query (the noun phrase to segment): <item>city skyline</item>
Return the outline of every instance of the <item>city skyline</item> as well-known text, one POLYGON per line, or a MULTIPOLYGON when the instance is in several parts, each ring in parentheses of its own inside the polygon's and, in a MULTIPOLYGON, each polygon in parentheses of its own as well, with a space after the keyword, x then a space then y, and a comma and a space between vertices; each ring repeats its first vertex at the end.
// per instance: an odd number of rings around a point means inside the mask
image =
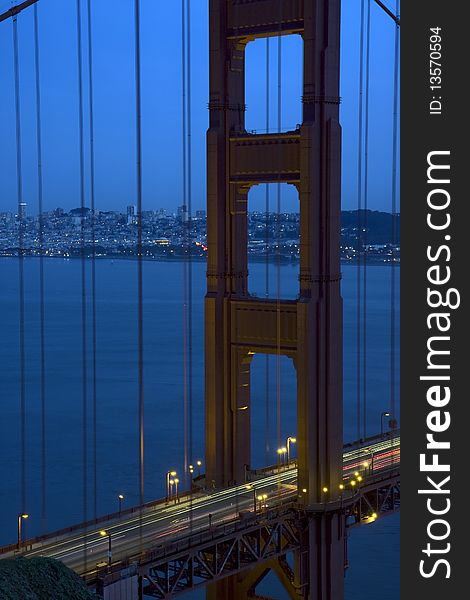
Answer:
MULTIPOLYGON (((104 211, 116 203, 122 205, 135 194, 134 59, 132 40, 132 2, 110 6, 110 0, 93 3, 95 150, 95 204, 104 211)), ((142 41, 144 57, 142 68, 142 84, 145 100, 142 108, 143 138, 143 206, 151 209, 156 194, 163 192, 165 209, 176 203, 174 199, 183 197, 181 176, 182 156, 179 146, 182 138, 181 80, 173 75, 181 69, 181 42, 172 27, 162 29, 158 37, 153 34, 154 24, 163 21, 181 24, 180 6, 176 4, 158 6, 142 3, 142 41)), ((79 205, 79 168, 76 33, 75 15, 71 5, 55 0, 38 4, 41 50, 44 207, 49 211, 67 198, 67 209, 79 205), (60 28, 50 26, 57 22, 62 23, 60 28)), ((374 52, 371 58, 369 161, 369 206, 386 211, 391 205, 390 195, 392 138, 392 119, 383 115, 391 115, 393 76, 393 29, 383 11, 373 3, 371 10, 371 42, 374 52)), ((344 209, 355 209, 357 204, 357 177, 359 50, 358 35, 360 13, 355 3, 342 3, 341 122, 343 129, 343 157, 342 180, 344 209)), ((208 19, 206 2, 192 3, 192 196, 194 209, 204 208, 206 166, 205 147, 208 122, 208 19)), ((24 198, 29 205, 37 204, 37 180, 33 29, 32 12, 25 11, 19 20, 22 146, 24 198)), ((16 154, 13 83, 13 62, 10 22, 0 23, 4 35, 0 36, 0 75, 10 93, 0 97, 0 136, 4 141, 0 150, 0 160, 3 170, 0 186, 0 210, 13 211, 16 204, 16 154)), ((301 58, 302 44, 300 36, 287 36, 282 39, 282 129, 295 128, 301 121, 301 58)), ((257 40, 247 46, 247 99, 246 128, 260 130, 266 127, 265 102, 265 40, 257 40)), ((277 39, 270 40, 270 129, 277 129, 277 39)), ((90 205, 88 105, 85 101, 85 138, 86 203, 90 205)), ((264 186, 256 186, 250 194, 250 206, 264 203, 264 186)), ((281 201, 292 207, 299 201, 293 186, 287 186, 281 201)), ((88 97, 87 72, 84 68, 84 96, 88 97)), ((84 18, 84 42, 87 35, 84 18)))
MULTIPOLYGON (((147 207, 143 207, 143 214, 147 212, 152 213, 170 214, 177 215, 179 210, 183 208, 182 204, 166 207, 160 206, 155 208, 147 207)), ((109 207, 105 209, 98 207, 94 208, 96 212, 125 214, 129 207, 136 207, 136 204, 128 203, 121 208, 113 207, 109 207)), ((41 214, 48 214, 58 210, 62 210, 67 213, 81 210, 80 206, 72 206, 66 209, 62 206, 54 206, 46 210, 41 214)), ((31 216, 39 216, 39 211, 31 212, 29 211, 30 204, 24 200, 21 204, 26 206, 26 217, 31 216)), ((382 210, 371 207, 359 210, 363 211, 374 212, 379 212, 387 214, 393 214, 388 210, 382 210)), ((17 207, 12 210, 5 210, 0 204, 0 215, 5 214, 17 215, 17 207)), ((301 214, 298 210, 287 210, 281 210, 281 214, 301 214)), ((191 214, 194 216, 201 212, 206 213, 205 208, 198 208, 193 210, 191 214)), ((267 212, 264 210, 248 210, 248 213, 262 214, 267 212)), ((346 209, 342 207, 342 212, 356 212, 357 208, 346 209)), ((91 211, 91 207, 87 205, 83 208, 87 211, 91 211)), ((277 214, 277 210, 270 210, 268 214, 277 214)), ((400 216, 400 211, 397 211, 396 216, 400 216)), ((33 203, 33 209, 37 207, 33 203)))

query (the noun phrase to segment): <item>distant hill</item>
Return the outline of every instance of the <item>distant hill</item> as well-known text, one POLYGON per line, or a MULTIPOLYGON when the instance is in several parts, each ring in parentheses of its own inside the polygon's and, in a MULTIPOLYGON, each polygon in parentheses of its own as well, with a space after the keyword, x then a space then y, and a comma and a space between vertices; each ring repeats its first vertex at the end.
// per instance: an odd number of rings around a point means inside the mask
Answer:
POLYGON ((342 242, 353 244, 357 241, 357 231, 359 216, 361 220, 362 227, 366 228, 366 234, 364 239, 367 244, 387 244, 392 243, 392 229, 393 219, 395 219, 395 244, 400 245, 400 214, 395 215, 393 218, 391 213, 370 210, 352 211, 342 211, 341 215, 342 235, 342 242))
POLYGON ((53 559, 47 558, 34 557, 29 559, 25 558, 9 559, 0 560, 0 599, 5 600, 99 600, 99 596, 87 590, 79 576, 68 568, 62 563, 53 559))

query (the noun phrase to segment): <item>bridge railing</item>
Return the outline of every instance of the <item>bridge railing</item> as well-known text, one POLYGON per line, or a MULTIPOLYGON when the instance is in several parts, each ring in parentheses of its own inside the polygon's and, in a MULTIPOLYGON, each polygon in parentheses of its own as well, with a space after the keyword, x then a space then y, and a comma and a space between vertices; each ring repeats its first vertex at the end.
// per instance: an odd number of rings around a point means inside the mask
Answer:
MULTIPOLYGON (((129 517, 155 508, 164 507, 168 504, 164 498, 151 501, 140 506, 136 506, 111 513, 79 523, 51 532, 22 541, 21 546, 22 550, 36 545, 62 537, 74 532, 80 532, 94 527, 101 524, 119 520, 127 516, 129 517)), ((17 543, 6 545, 0 548, 0 555, 14 552, 17 548, 17 543)), ((194 496, 194 493, 184 492, 178 496, 183 501, 191 495, 194 496)))
MULTIPOLYGON (((130 517, 149 510, 165 507, 167 503, 165 498, 151 501, 140 506, 135 506, 111 513, 79 523, 45 534, 24 540, 21 545, 21 552, 31 548, 36 545, 40 545, 58 538, 77 532, 77 533, 100 525, 101 524, 120 520, 125 517, 130 517)), ((280 465, 279 464, 254 470, 247 471, 247 483, 251 483, 269 474, 282 473, 296 466, 296 459, 292 459, 288 464, 280 465)), ((375 435, 356 442, 349 443, 344 445, 343 451, 347 452, 373 443, 381 440, 385 441, 388 440, 392 441, 400 436, 400 430, 396 429, 383 435, 375 435)), ((0 556, 18 551, 17 544, 14 543, 0 548, 0 556)), ((196 497, 200 492, 205 493, 195 486, 192 492, 187 492, 181 493, 179 497, 184 501, 190 497, 196 497)), ((210 490, 205 490, 206 493, 210 493, 210 490)))
MULTIPOLYGON (((142 575, 151 574, 150 580, 155 581, 156 571, 167 572, 170 565, 180 567, 211 549, 212 554, 216 555, 218 545, 222 543, 225 551, 228 542, 232 548, 238 539, 257 535, 261 539, 268 539, 274 528, 282 527, 291 533, 303 529, 303 524, 309 513, 340 511, 345 515, 347 527, 373 521, 366 518, 371 511, 380 511, 381 507, 385 510, 384 515, 397 509, 393 501, 388 508, 384 504, 399 481, 399 468, 396 466, 371 477, 370 482, 359 489, 345 491, 344 497, 333 501, 307 507, 297 501, 293 494, 288 497, 281 498, 272 506, 260 512, 244 514, 243 519, 238 516, 222 523, 210 524, 202 531, 189 531, 180 534, 177 538, 171 537, 165 541, 161 540, 156 544, 143 552, 131 554, 113 564, 111 568, 107 567, 88 572, 84 577, 90 586, 98 581, 105 587, 120 579, 126 577, 129 572, 142 575), (265 537, 258 535, 260 530, 265 530, 265 537)), ((262 550, 258 559, 260 561, 268 559, 262 550)), ((212 577, 217 579, 218 573, 214 572, 212 577)), ((192 582, 192 587, 198 587, 192 582)), ((289 550, 296 549, 292 546, 289 550)), ((300 543, 298 538, 296 544, 300 543)))

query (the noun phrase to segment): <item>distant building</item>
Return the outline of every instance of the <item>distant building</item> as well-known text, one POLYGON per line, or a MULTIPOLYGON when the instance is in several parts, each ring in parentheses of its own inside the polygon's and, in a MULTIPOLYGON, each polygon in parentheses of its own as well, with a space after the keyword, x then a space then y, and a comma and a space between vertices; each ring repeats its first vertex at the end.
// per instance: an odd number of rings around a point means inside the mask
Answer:
POLYGON ((23 202, 20 202, 18 206, 18 214, 17 216, 19 221, 23 221, 26 219, 27 213, 27 203, 23 202))
POLYGON ((131 205, 127 206, 127 223, 128 225, 132 225, 137 223, 137 207, 134 205, 131 205))
POLYGON ((177 219, 184 223, 188 221, 188 212, 187 207, 183 205, 184 206, 179 206, 177 210, 177 219))
POLYGON ((195 215, 197 220, 205 220, 206 218, 206 211, 204 210, 197 210, 195 215))

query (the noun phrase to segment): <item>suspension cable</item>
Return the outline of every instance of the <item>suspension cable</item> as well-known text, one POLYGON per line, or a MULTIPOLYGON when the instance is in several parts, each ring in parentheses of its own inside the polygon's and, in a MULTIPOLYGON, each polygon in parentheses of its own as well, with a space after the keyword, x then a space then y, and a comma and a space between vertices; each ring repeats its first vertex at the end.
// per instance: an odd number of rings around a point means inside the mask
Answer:
POLYGON ((27 500, 26 479, 26 399, 25 376, 25 300, 24 277, 24 236, 26 224, 25 219, 25 207, 23 203, 22 164, 21 120, 19 58, 17 20, 15 15, 12 20, 13 32, 14 62, 15 96, 16 138, 17 195, 18 241, 18 264, 19 294, 18 298, 19 306, 19 359, 20 364, 19 387, 20 411, 20 435, 21 441, 20 460, 21 464, 20 477, 21 503, 22 512, 25 512, 27 500))
MULTIPOLYGON (((86 524, 88 518, 88 397, 87 384, 88 380, 87 365, 87 313, 86 280, 85 239, 85 205, 84 162, 84 125, 83 102, 83 76, 82 53, 82 29, 81 0, 76 0, 77 37, 78 96, 78 118, 79 140, 79 187, 81 214, 80 239, 81 273, 81 326, 82 348, 82 449, 83 470, 82 472, 83 482, 83 519, 86 524)), ((84 562, 86 571, 87 559, 87 537, 85 529, 84 538, 84 562)))
POLYGON ((369 110, 370 88, 370 46, 371 24, 371 1, 367 0, 366 52, 365 61, 365 69, 366 73, 365 82, 365 106, 364 135, 364 223, 363 250, 363 296, 362 300, 363 318, 363 330, 362 337, 363 341, 362 364, 363 409, 363 438, 367 439, 367 334, 367 269, 368 265, 367 254, 368 232, 368 179, 369 163, 368 159, 369 147, 369 110))
POLYGON ((144 358, 143 347, 143 269, 142 226, 142 139, 141 116, 141 52, 140 33, 140 0, 134 0, 135 51, 135 89, 136 115, 136 181, 137 203, 137 284, 138 306, 138 409, 139 413, 138 420, 139 452, 139 521, 140 543, 142 548, 142 506, 144 502, 144 373, 143 362, 144 358))
POLYGON ((95 184, 94 127, 94 106, 93 83, 93 56, 92 23, 91 0, 87 0, 88 60, 88 80, 89 102, 89 133, 90 187, 91 215, 91 238, 92 250, 91 273, 92 331, 92 438, 93 460, 93 513, 95 520, 97 517, 97 338, 96 305, 96 250, 95 246, 96 236, 95 184))
POLYGON ((188 430, 188 347, 187 340, 188 336, 187 303, 187 280, 188 276, 187 272, 188 234, 185 224, 187 213, 187 105, 186 90, 187 82, 186 67, 187 56, 186 45, 187 41, 186 30, 186 0, 181 0, 181 31, 182 87, 182 164, 183 194, 182 225, 184 233, 184 239, 185 255, 183 265, 183 350, 183 435, 184 439, 183 458, 185 484, 187 479, 187 474, 189 469, 188 430))
POLYGON ((35 71, 36 117, 37 165, 39 227, 39 283, 40 337, 40 393, 41 415, 41 520, 42 530, 46 531, 47 507, 46 491, 47 469, 46 436, 46 367, 45 340, 45 286, 44 263, 44 235, 42 153, 41 101, 40 76, 39 23, 37 5, 34 5, 34 47, 35 71))
MULTIPOLYGON (((191 29, 190 13, 191 9, 190 0, 182 0, 181 10, 182 14, 182 145, 183 180, 183 225, 185 233, 185 257, 183 265, 183 400, 184 422, 184 475, 186 488, 192 487, 192 477, 190 473, 189 465, 193 463, 193 392, 192 388, 193 372, 193 353, 192 348, 193 326, 192 287, 192 195, 191 122, 191 29)), ((190 526, 192 526, 192 506, 191 504, 190 517, 190 526)), ((190 494, 190 503, 193 498, 190 494)))
MULTIPOLYGON (((278 449, 282 447, 281 411, 281 275, 280 232, 281 204, 281 189, 280 172, 278 173, 277 194, 277 277, 276 286, 277 308, 277 367, 276 371, 277 427, 278 449)), ((280 0, 279 5, 279 21, 277 63, 277 127, 278 133, 281 133, 282 125, 282 29, 282 3, 280 0)), ((279 144, 279 164, 281 164, 281 147, 279 144)))
POLYGON ((192 294, 192 197, 192 139, 191 96, 192 90, 191 73, 191 0, 187 0, 186 10, 187 14, 187 121, 187 167, 188 171, 187 186, 188 218, 188 229, 190 248, 188 264, 188 357, 189 361, 188 368, 189 381, 188 388, 189 412, 189 459, 193 461, 193 429, 193 415, 192 398, 193 392, 192 388, 193 378, 193 360, 192 351, 193 317, 192 294))
MULTIPOLYGON (((270 377, 270 357, 268 353, 265 356, 265 464, 270 465, 270 395, 269 391, 270 377)), ((265 193, 265 299, 269 298, 269 284, 270 280, 269 273, 269 262, 270 258, 269 245, 269 233, 270 217, 269 213, 270 205, 270 189, 269 184, 266 184, 265 193)), ((270 104, 270 49, 269 36, 266 39, 266 133, 269 133, 270 120, 269 116, 270 104)))
POLYGON ((396 14, 395 14, 380 0, 374 0, 375 3, 394 21, 397 27, 400 27, 399 6, 396 9, 396 14))
MULTIPOLYGON (((395 333, 396 321, 396 264, 395 257, 396 235, 397 205, 397 174, 398 152, 398 95, 399 73, 399 24, 397 23, 395 28, 394 51, 394 69, 393 92, 393 127, 392 150, 392 194, 391 199, 392 221, 391 273, 390 300, 391 307, 390 314, 390 412, 393 419, 396 419, 395 408, 396 407, 395 398, 396 393, 395 386, 396 356, 396 337, 395 333)), ((396 0, 396 12, 399 13, 400 7, 400 1, 396 0)))
POLYGON ((32 5, 38 2, 38 0, 25 0, 25 1, 15 6, 14 6, 0 14, 0 22, 12 17, 16 17, 20 12, 32 5))
POLYGON ((364 74, 364 44, 365 0, 361 0, 361 20, 360 39, 359 62, 360 66, 359 71, 359 97, 358 120, 358 154, 357 177, 357 233, 356 256, 356 370, 356 411, 357 439, 361 438, 361 401, 362 357, 362 268, 361 253, 363 250, 363 233, 362 204, 363 190, 362 186, 363 180, 363 96, 364 74))

